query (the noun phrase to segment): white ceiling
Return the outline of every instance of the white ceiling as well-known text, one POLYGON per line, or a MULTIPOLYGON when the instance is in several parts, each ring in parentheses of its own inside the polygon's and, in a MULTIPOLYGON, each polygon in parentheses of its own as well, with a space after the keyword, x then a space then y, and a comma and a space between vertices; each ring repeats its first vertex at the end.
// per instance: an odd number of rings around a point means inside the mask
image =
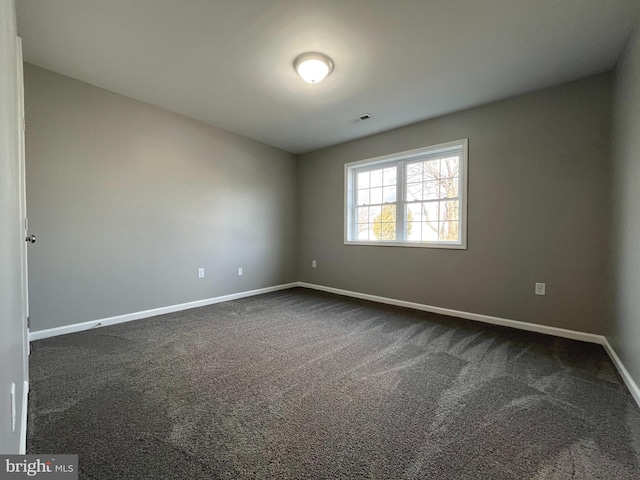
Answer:
POLYGON ((640 9, 637 0, 17 0, 18 20, 26 61, 92 84, 182 114, 295 153, 302 153, 447 113, 606 71, 613 68, 640 9), (324 82, 312 86, 302 81, 292 68, 293 59, 304 51, 320 51, 333 58, 335 69, 324 82), (366 111, 374 118, 357 123, 351 119, 366 111))

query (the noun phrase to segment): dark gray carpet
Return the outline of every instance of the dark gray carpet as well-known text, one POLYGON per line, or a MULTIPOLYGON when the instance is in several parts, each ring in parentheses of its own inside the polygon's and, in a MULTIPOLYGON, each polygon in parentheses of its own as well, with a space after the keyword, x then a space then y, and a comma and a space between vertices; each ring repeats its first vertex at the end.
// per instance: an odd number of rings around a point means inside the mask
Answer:
POLYGON ((623 479, 640 479, 640 412, 600 346, 346 298, 302 289, 294 289, 39 341, 32 344, 28 428, 28 453, 79 453, 82 479, 328 479, 623 479))

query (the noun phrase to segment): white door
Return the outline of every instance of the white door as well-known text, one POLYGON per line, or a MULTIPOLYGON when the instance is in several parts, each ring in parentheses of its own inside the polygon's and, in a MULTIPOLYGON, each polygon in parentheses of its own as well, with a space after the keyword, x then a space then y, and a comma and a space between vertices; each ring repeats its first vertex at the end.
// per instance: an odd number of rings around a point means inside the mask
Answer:
MULTIPOLYGON (((17 83, 19 138, 18 142, 19 152, 19 178, 20 214, 22 219, 23 231, 25 241, 21 250, 21 285, 23 332, 23 366, 24 390, 28 392, 28 357, 29 353, 28 324, 29 309, 28 290, 28 278, 27 241, 35 242, 35 237, 29 237, 26 204, 26 176, 25 153, 25 125, 24 102, 23 62, 21 37, 17 37, 17 83)), ((20 451, 24 454, 26 447, 26 432, 22 432, 20 451)), ((19 421, 24 429, 26 416, 26 405, 23 404, 21 411, 23 418, 19 421)))
POLYGON ((27 246, 24 235, 25 201, 23 133, 20 133, 23 115, 21 44, 16 35, 15 2, 11 0, 0 0, 0 106, 0 204, 0 453, 24 453, 26 433, 26 411, 28 379, 27 306, 26 250, 27 246))
MULTIPOLYGON (((23 61, 22 52, 22 41, 20 37, 17 37, 17 62, 18 110, 19 136, 19 177, 20 205, 21 215, 23 219, 24 236, 27 243, 35 243, 35 236, 29 236, 26 203, 26 175, 25 152, 25 129, 24 96, 23 61)), ((24 248, 22 258, 22 296, 24 312, 24 317, 25 345, 28 346, 28 318, 29 312, 28 289, 28 253, 27 248, 24 248)))

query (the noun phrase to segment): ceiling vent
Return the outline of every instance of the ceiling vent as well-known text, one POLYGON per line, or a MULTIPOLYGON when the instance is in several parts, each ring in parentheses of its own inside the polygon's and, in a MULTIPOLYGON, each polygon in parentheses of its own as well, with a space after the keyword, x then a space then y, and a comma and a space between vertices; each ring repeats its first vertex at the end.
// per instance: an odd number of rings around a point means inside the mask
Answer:
POLYGON ((365 113, 361 114, 352 119, 353 122, 355 123, 370 119, 373 116, 369 113, 365 113))

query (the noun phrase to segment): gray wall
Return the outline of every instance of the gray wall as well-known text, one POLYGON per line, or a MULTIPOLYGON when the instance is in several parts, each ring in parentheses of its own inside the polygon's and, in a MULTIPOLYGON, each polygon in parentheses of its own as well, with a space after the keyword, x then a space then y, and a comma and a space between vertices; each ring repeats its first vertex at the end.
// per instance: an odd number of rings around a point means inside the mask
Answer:
POLYGON ((613 305, 613 318, 608 333, 608 339, 636 383, 640 384, 640 31, 638 26, 634 35, 630 37, 616 70, 614 112, 613 159, 614 170, 612 191, 614 222, 613 252, 614 260, 612 289, 613 305))
POLYGON ((21 224, 19 180, 19 123, 18 82, 15 5, 13 0, 0 0, 0 217, 0 365, 0 453, 18 453, 21 445, 20 430, 22 411, 23 387, 25 379, 23 312, 21 255, 25 244, 21 224), (11 418, 10 387, 13 382, 16 386, 16 401, 17 405, 16 430, 11 432, 11 418))
POLYGON ((39 330, 297 281, 296 156, 260 143, 36 67, 25 64, 26 146, 28 188, 27 201, 31 230, 39 239, 30 251, 29 266, 32 331, 39 330), (197 279, 197 267, 205 267, 206 277, 197 279), (236 267, 244 267, 244 276, 238 277, 236 267))
POLYGON ((300 281, 464 311, 600 334, 604 334, 607 317, 607 288, 609 236, 610 127, 611 75, 603 74, 535 93, 448 115, 304 155, 299 163, 300 219, 300 281), (469 141, 469 189, 468 250, 453 250, 343 245, 344 163, 468 137, 469 141), (534 296, 534 282, 547 282, 547 296, 534 296), (311 269, 312 258, 317 260, 317 269, 311 269))

